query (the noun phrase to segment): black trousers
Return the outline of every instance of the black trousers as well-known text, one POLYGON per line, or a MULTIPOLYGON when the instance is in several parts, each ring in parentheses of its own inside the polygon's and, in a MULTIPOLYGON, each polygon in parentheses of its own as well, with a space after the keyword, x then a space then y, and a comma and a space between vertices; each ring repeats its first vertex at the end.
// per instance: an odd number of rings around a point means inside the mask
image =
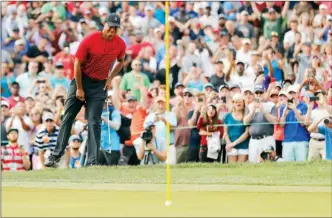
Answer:
POLYGON ((122 160, 120 161, 121 165, 133 165, 131 166, 140 165, 141 160, 138 159, 135 147, 133 146, 129 146, 125 145, 123 148, 123 156, 121 158, 122 160))
POLYGON ((111 151, 111 153, 101 150, 99 153, 99 163, 100 165, 115 166, 119 164, 120 155, 120 151, 111 151))
POLYGON ((276 140, 276 152, 277 156, 278 156, 282 158, 282 141, 280 141, 276 140))
POLYGON ((88 156, 87 165, 93 165, 98 164, 98 159, 100 146, 101 136, 101 116, 103 108, 104 103, 107 96, 107 90, 104 90, 106 80, 100 81, 94 80, 82 73, 82 81, 83 89, 85 93, 85 103, 76 98, 76 94, 77 88, 75 79, 71 80, 70 86, 65 104, 65 110, 61 124, 59 133, 55 149, 53 155, 60 157, 63 155, 69 139, 73 123, 77 115, 81 109, 84 104, 86 108, 86 118, 88 121, 88 127, 87 150, 88 156))

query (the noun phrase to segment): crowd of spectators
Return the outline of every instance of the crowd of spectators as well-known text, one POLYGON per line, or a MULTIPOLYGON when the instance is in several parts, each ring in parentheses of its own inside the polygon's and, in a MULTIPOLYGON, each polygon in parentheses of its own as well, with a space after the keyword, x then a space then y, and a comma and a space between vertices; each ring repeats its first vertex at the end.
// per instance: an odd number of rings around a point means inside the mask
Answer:
MULTIPOLYGON (((3 170, 43 169, 45 158, 54 149, 65 105, 65 100, 74 72, 75 54, 81 40, 89 33, 103 29, 103 22, 110 13, 118 13, 121 18, 121 28, 117 31, 127 45, 125 63, 120 75, 114 78, 101 119, 101 139, 100 164, 110 165, 125 164, 134 165, 169 161, 174 164, 185 162, 260 162, 266 159, 260 154, 276 152, 272 160, 301 161, 317 159, 331 159, 332 153, 331 145, 332 83, 332 2, 277 2, 197 2, 169 2, 169 17, 165 20, 165 4, 161 2, 17 2, 2 2, 1 57, 2 72, 1 83, 1 158, 3 170), (165 22, 169 23, 170 111, 166 111, 166 63, 165 22), (169 157, 166 151, 167 124, 171 126, 169 157), (141 134, 147 131, 152 133, 152 139, 147 142, 141 134), (152 158, 146 162, 146 151, 152 151, 152 158)), ((77 168, 84 165, 86 130, 85 110, 83 106, 75 121, 62 163, 63 167, 77 168)))

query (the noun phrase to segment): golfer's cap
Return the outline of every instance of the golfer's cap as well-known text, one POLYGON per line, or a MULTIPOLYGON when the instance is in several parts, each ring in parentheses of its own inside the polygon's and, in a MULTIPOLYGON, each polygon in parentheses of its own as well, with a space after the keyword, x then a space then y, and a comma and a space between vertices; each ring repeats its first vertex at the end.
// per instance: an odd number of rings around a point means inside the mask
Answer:
POLYGON ((62 62, 57 62, 55 65, 56 68, 61 69, 64 67, 62 62))
POLYGON ((15 42, 15 46, 24 45, 25 45, 25 41, 22 39, 17 40, 15 42))
POLYGON ((239 93, 237 93, 233 95, 232 101, 243 100, 245 100, 243 95, 239 93))
POLYGON ((31 99, 34 100, 34 97, 31 95, 29 95, 25 97, 25 100, 31 99))
POLYGON ((312 45, 312 43, 310 42, 306 42, 302 44, 305 46, 311 47, 312 45))
POLYGON ((273 8, 269 8, 268 11, 270 13, 276 12, 274 8, 272 7, 273 8))
POLYGON ((113 95, 113 90, 108 90, 107 95, 108 97, 113 95))
POLYGON ((9 109, 9 102, 2 100, 1 103, 1 107, 4 106, 8 107, 9 109))
POLYGON ((320 4, 319 9, 328 9, 327 5, 323 4, 320 4))
POLYGON ((229 86, 227 85, 222 85, 220 86, 218 91, 220 92, 221 90, 225 88, 229 90, 229 86))
POLYGON ((247 44, 251 44, 251 43, 250 39, 246 38, 245 37, 242 41, 242 42, 243 45, 247 44))
POLYGON ((129 101, 127 102, 132 101, 137 101, 137 100, 136 96, 129 96, 127 100, 129 101))
POLYGON ((245 65, 243 61, 239 60, 237 62, 236 60, 236 65, 240 64, 245 65))
POLYGON ((262 85, 256 85, 254 90, 255 92, 259 91, 264 92, 265 90, 264 86, 262 85))
POLYGON ((120 16, 118 14, 114 13, 113 13, 111 14, 107 17, 107 18, 105 22, 111 27, 120 27, 120 16))
POLYGON ((19 133, 19 130, 16 128, 11 128, 7 131, 7 135, 12 132, 14 131, 18 133, 19 133))
POLYGON ((69 139, 69 143, 73 142, 75 140, 79 140, 77 141, 82 142, 82 140, 80 136, 78 135, 71 135, 69 139))
POLYGON ((249 87, 245 87, 247 88, 243 89, 243 93, 248 92, 248 91, 252 93, 253 95, 254 93, 254 89, 249 87))
POLYGON ((243 16, 245 16, 249 15, 248 11, 244 10, 241 12, 242 17, 243 16))
POLYGON ((292 92, 296 92, 294 93, 298 92, 298 88, 294 85, 292 85, 288 87, 287 91, 288 93, 292 92))
POLYGON ((214 88, 213 84, 209 83, 208 83, 204 85, 204 89, 210 87, 213 89, 214 89, 214 88))
POLYGON ((194 95, 193 91, 191 89, 187 88, 185 88, 183 92, 185 94, 186 93, 190 93, 188 94, 194 95))
POLYGON ((241 90, 241 87, 237 84, 233 84, 230 88, 231 91, 232 89, 237 88, 241 90))
POLYGON ((287 97, 288 95, 288 94, 285 90, 281 90, 278 95, 279 96, 283 95, 287 97))
POLYGON ((277 32, 273 31, 271 32, 271 36, 276 36, 277 38, 279 34, 277 32))
POLYGON ((175 84, 175 88, 181 87, 180 86, 184 88, 185 87, 183 83, 179 82, 178 82, 175 84))
POLYGON ((145 123, 144 124, 144 129, 147 129, 151 127, 151 126, 155 126, 155 123, 153 121, 149 121, 145 123))
POLYGON ((155 102, 160 102, 161 101, 165 103, 166 103, 166 98, 162 96, 158 96, 155 100, 155 102))
POLYGON ((54 115, 52 113, 48 112, 47 112, 43 114, 43 118, 42 116, 44 122, 48 120, 53 120, 54 122, 54 115))

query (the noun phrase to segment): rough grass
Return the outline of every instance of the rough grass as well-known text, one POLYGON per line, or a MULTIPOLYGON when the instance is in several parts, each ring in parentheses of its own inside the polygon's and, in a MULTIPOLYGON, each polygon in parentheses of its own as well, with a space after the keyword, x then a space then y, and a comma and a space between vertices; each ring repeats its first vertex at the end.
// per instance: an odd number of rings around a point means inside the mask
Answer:
MULTIPOLYGON (((171 184, 233 185, 254 185, 277 186, 331 186, 332 176, 332 162, 322 161, 317 162, 291 163, 242 164, 194 164, 192 163, 176 165, 171 167, 171 184)), ((21 183, 28 182, 54 183, 55 182, 71 183, 106 184, 166 184, 166 166, 158 165, 160 166, 145 166, 131 167, 127 166, 119 167, 96 167, 76 169, 49 169, 42 171, 34 171, 19 173, 2 173, 3 183, 8 184, 17 182, 21 183)))

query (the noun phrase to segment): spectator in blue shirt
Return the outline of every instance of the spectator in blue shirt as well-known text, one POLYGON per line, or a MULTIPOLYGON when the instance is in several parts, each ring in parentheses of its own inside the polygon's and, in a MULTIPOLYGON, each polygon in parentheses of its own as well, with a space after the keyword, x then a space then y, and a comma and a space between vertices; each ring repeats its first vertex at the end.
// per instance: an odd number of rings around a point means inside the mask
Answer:
POLYGON ((61 62, 57 62, 55 66, 55 76, 51 78, 51 84, 53 88, 55 88, 59 86, 63 86, 66 90, 68 90, 70 85, 70 80, 68 78, 64 77, 64 67, 62 63, 61 62))
POLYGON ((331 116, 318 120, 310 125, 308 128, 308 129, 310 132, 314 132, 322 134, 325 136, 326 145, 325 150, 325 154, 326 160, 332 160, 332 116, 331 116), (321 121, 324 121, 324 123, 326 125, 318 126, 321 121))
POLYGON ((69 164, 70 168, 79 168, 83 166, 82 160, 84 160, 80 157, 82 157, 82 155, 79 150, 81 145, 82 141, 81 137, 77 135, 72 135, 69 139, 69 145, 71 150, 70 153, 70 157, 69 164))
POLYGON ((9 98, 11 96, 10 89, 10 83, 11 85, 14 81, 15 83, 15 78, 13 74, 10 73, 10 69, 9 68, 8 63, 2 62, 2 71, 1 86, 2 90, 3 90, 1 94, 2 97, 9 98))
POLYGON ((308 110, 307 105, 299 100, 299 92, 298 88, 293 85, 288 88, 288 104, 281 106, 280 110, 281 116, 280 120, 281 126, 284 126, 284 137, 282 155, 283 159, 287 161, 304 161, 307 159, 309 143, 309 134, 307 130, 304 125, 305 116, 308 110))
POLYGON ((101 136, 101 150, 99 156, 99 163, 102 165, 118 165, 120 157, 120 137, 117 132, 121 125, 121 118, 120 111, 115 108, 112 103, 112 96, 113 92, 108 90, 108 99, 107 97, 108 105, 106 102, 104 105, 104 109, 102 113, 101 136))

